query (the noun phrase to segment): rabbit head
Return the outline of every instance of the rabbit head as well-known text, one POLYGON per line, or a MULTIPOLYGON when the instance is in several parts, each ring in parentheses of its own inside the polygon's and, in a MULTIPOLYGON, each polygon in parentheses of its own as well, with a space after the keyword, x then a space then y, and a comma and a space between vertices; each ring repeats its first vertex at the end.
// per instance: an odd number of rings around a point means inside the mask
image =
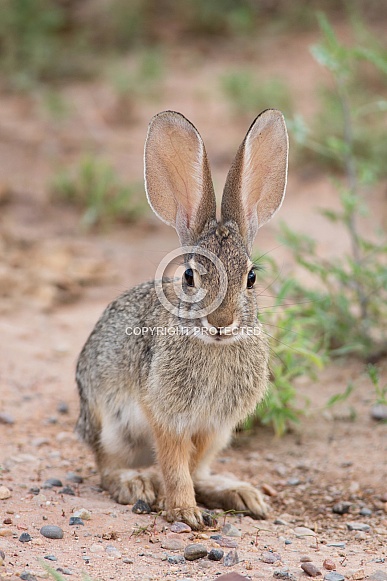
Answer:
MULTIPOLYGON (((256 319, 257 301, 254 286, 255 277, 250 256, 257 230, 269 220, 282 204, 285 193, 287 175, 288 141, 284 118, 278 110, 266 110, 255 119, 240 146, 227 177, 222 200, 220 222, 216 216, 216 201, 206 151, 200 135, 194 126, 181 114, 169 111, 158 114, 150 122, 145 147, 145 182, 147 197, 152 209, 161 220, 175 228, 181 242, 185 271, 179 282, 183 293, 177 298, 169 297, 177 309, 181 320, 190 321, 191 328, 212 329, 211 340, 235 339, 239 334, 233 331, 249 325, 256 319)), ((198 333, 202 337, 208 339, 208 333, 198 333)))

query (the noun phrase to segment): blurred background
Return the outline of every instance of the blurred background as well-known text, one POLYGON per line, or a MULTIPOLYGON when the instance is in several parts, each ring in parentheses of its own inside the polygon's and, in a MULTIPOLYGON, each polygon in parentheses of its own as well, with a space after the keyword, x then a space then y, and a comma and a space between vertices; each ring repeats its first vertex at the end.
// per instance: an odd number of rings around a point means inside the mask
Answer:
MULTIPOLYGON (((10 328, 25 309, 46 326, 50 313, 58 313, 70 332, 80 322, 79 347, 105 304, 124 289, 153 276, 160 258, 177 245, 176 234, 158 221, 146 205, 143 183, 143 146, 149 119, 164 108, 180 111, 197 126, 206 144, 218 197, 235 152, 256 114, 271 106, 283 110, 289 128, 291 153, 287 199, 280 213, 257 239, 257 256, 263 255, 262 296, 279 366, 273 369, 274 380, 289 373, 285 384, 278 381, 278 401, 272 400, 269 420, 280 434, 295 417, 291 387, 294 377, 310 373, 335 356, 350 355, 361 359, 378 383, 377 367, 385 354, 386 289, 387 157, 387 4, 378 0, 339 1, 335 0, 99 0, 2 0, 0 11, 0 284, 1 312, 10 328)), ((53 331, 41 340, 66 350, 53 331)))

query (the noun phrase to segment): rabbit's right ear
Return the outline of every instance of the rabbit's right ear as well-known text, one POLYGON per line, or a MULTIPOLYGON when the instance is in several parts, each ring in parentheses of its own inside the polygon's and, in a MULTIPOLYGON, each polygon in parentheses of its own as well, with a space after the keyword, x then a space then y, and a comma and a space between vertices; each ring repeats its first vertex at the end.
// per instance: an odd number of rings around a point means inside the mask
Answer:
POLYGON ((159 218, 176 229, 182 244, 190 244, 195 242, 200 235, 207 222, 216 219, 216 202, 205 148, 200 135, 194 126, 181 114, 170 111, 165 111, 155 116, 150 122, 145 147, 145 186, 148 200, 153 210, 159 218))

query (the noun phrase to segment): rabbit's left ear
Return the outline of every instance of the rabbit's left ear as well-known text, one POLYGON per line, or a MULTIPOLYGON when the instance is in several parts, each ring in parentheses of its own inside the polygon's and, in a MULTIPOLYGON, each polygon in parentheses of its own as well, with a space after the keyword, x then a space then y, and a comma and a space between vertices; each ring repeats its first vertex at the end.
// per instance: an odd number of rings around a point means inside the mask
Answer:
POLYGON ((270 109, 263 112, 255 119, 238 151, 227 177, 222 201, 221 212, 223 222, 232 220, 236 222, 248 249, 251 249, 253 242, 259 228, 268 221, 280 207, 285 195, 287 176, 288 152, 288 138, 284 118, 279 110, 270 109))

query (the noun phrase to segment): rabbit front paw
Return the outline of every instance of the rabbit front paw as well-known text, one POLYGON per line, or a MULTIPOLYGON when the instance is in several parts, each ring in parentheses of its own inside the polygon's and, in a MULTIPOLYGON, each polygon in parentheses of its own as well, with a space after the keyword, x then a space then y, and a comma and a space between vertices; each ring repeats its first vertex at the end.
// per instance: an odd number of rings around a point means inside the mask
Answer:
POLYGON ((146 502, 152 507, 156 504, 160 488, 160 482, 155 472, 149 471, 140 472, 133 470, 116 470, 104 475, 102 482, 103 487, 109 491, 112 497, 117 503, 126 505, 135 503, 140 499, 146 502))

